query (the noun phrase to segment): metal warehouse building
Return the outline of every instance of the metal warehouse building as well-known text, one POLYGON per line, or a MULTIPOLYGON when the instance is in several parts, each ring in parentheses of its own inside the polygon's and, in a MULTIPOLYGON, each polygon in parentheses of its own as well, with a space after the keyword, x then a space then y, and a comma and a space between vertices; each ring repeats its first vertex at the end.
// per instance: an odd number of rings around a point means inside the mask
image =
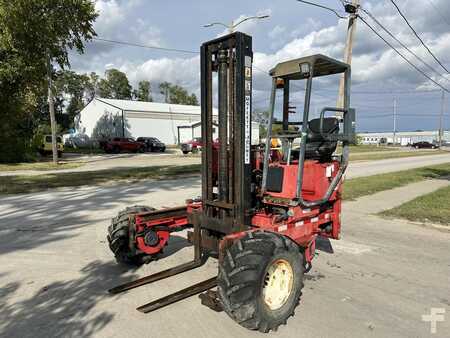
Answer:
POLYGON ((177 128, 180 126, 189 126, 200 121, 200 106, 196 106, 136 101, 98 98, 94 98, 80 113, 77 118, 77 134, 85 134, 91 138, 95 127, 100 119, 105 114, 110 114, 121 117, 125 120, 132 137, 155 137, 168 144, 175 144, 179 142, 183 142, 192 138, 192 131, 188 128, 177 128), (180 141, 178 138, 178 133, 180 129, 180 141))

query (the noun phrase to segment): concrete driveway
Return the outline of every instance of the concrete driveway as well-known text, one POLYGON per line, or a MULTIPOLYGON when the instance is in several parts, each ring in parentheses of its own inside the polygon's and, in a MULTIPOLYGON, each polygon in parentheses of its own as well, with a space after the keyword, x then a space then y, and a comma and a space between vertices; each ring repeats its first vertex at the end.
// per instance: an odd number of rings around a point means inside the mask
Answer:
MULTIPOLYGON (((224 313, 217 313, 201 305, 198 298, 194 297, 147 315, 135 311, 136 307, 151 300, 213 276, 217 271, 217 264, 213 259, 202 268, 116 296, 109 296, 105 290, 113 286, 190 260, 193 254, 182 232, 173 237, 164 258, 134 270, 116 265, 105 241, 105 231, 111 217, 126 205, 146 204, 158 207, 179 205, 184 199, 200 194, 199 180, 195 177, 186 179, 102 187, 86 187, 31 194, 0 197, 0 337, 259 337, 264 335, 241 328, 224 313)), ((372 214, 448 184, 448 181, 427 181, 385 192, 344 204, 343 219, 343 240, 333 242, 334 254, 320 252, 314 263, 314 267, 307 277, 301 303, 294 317, 276 332, 268 335, 275 337, 430 337, 430 324, 421 320, 423 314, 429 314, 432 308, 446 308, 447 321, 437 323, 437 333, 432 337, 447 337, 450 330, 450 233, 411 224, 403 221, 382 219, 372 214)))

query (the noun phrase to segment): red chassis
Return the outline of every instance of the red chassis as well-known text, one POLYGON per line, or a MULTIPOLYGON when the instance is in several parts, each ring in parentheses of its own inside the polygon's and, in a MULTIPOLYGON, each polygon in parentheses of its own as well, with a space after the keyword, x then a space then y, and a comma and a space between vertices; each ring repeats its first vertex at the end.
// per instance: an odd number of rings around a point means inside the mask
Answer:
MULTIPOLYGON (((315 240, 318 235, 339 240, 341 226, 340 222, 342 181, 340 182, 328 201, 326 205, 309 208, 305 208, 299 205, 292 205, 291 201, 295 198, 295 190, 297 177, 298 163, 295 161, 290 164, 276 163, 271 164, 271 167, 282 167, 284 171, 283 191, 277 193, 271 192, 265 194, 261 200, 262 207, 255 212, 251 223, 252 229, 247 231, 263 230, 282 234, 292 239, 304 249, 306 262, 310 263, 314 256, 315 248, 315 240), (280 209, 285 210, 284 214, 280 214, 280 209), (277 212, 271 212, 275 208, 277 212)), ((168 242, 171 232, 182 230, 191 226, 188 219, 191 213, 201 210, 203 203, 199 200, 188 200, 185 206, 136 214, 130 223, 135 225, 129 228, 135 233, 130 238, 135 238, 135 254, 155 255, 161 252, 168 242)), ((320 199, 325 193, 331 181, 335 177, 339 167, 339 162, 335 161, 324 163, 314 160, 305 160, 305 166, 302 193, 304 200, 309 201, 320 199)), ((221 249, 229 246, 236 240, 244 236, 245 232, 231 234, 222 238, 220 242, 221 249)))

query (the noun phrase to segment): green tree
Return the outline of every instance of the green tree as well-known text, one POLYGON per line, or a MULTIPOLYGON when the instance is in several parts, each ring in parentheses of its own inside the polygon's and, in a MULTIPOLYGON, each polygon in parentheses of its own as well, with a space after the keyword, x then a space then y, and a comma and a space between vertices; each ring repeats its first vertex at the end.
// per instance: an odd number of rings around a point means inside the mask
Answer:
POLYGON ((93 3, 88 0, 0 0, 0 100, 2 119, 0 126, 0 162, 7 162, 24 160, 30 148, 32 136, 39 123, 38 119, 45 104, 47 80, 47 62, 48 58, 54 61, 62 68, 70 66, 68 55, 69 49, 74 49, 80 53, 84 52, 84 41, 92 38, 95 34, 93 24, 97 16, 93 3))
POLYGON ((66 122, 61 126, 65 130, 73 127, 74 118, 84 107, 86 103, 85 97, 90 88, 90 77, 85 74, 78 74, 69 70, 62 70, 57 73, 57 76, 55 82, 55 87, 56 97, 64 101, 68 101, 65 111, 65 119, 60 119, 66 122))
POLYGON ((98 84, 99 94, 102 98, 121 99, 128 100, 132 98, 132 88, 125 73, 122 72, 116 69, 110 69, 105 72, 105 79, 101 79, 98 84))
POLYGON ((99 86, 100 76, 95 73, 96 72, 92 72, 88 75, 85 75, 88 77, 88 81, 86 83, 86 94, 85 92, 87 102, 90 102, 99 92, 99 86))
POLYGON ((124 123, 124 127, 122 127, 122 117, 119 113, 114 115, 109 112, 105 112, 98 120, 93 130, 92 134, 92 138, 98 140, 103 140, 112 137, 131 137, 130 126, 126 117, 123 121, 124 123))
POLYGON ((160 93, 164 95, 166 103, 181 104, 190 105, 198 105, 198 101, 195 94, 189 94, 186 89, 178 85, 174 85, 168 82, 164 82, 159 85, 160 93))
POLYGON ((161 82, 159 86, 160 92, 164 97, 164 102, 166 103, 170 103, 170 92, 171 84, 168 82, 161 82))
POLYGON ((149 81, 143 80, 138 83, 138 89, 134 91, 133 95, 135 99, 139 101, 152 102, 151 89, 151 85, 149 81))

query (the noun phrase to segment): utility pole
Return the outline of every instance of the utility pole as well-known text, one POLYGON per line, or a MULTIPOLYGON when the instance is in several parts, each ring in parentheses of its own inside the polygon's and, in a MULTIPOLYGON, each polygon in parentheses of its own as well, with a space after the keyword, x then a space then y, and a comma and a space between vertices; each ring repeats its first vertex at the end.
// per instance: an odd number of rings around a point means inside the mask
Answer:
POLYGON ((52 68, 50 54, 47 59, 48 77, 48 98, 49 110, 50 120, 52 139, 52 151, 53 163, 56 165, 58 162, 58 154, 56 142, 56 126, 54 106, 53 88, 51 87, 53 86, 52 81, 52 68))
MULTIPOLYGON (((346 12, 349 13, 349 17, 347 33, 346 45, 344 53, 344 62, 351 65, 352 59, 352 50, 355 32, 356 28, 357 12, 360 5, 360 0, 352 0, 352 4, 346 4, 345 7, 346 12)), ((344 74, 341 77, 339 85, 339 91, 337 105, 338 108, 344 108, 344 85, 345 79, 344 74)), ((336 116, 342 116, 342 113, 337 112, 336 116)))
POLYGON ((443 129, 443 117, 445 109, 445 92, 446 91, 442 90, 441 101, 441 110, 439 122, 439 134, 438 138, 439 142, 439 147, 442 147, 443 129))
POLYGON ((396 142, 396 131, 397 127, 396 124, 397 106, 397 100, 394 96, 393 107, 393 146, 395 146, 396 142))

